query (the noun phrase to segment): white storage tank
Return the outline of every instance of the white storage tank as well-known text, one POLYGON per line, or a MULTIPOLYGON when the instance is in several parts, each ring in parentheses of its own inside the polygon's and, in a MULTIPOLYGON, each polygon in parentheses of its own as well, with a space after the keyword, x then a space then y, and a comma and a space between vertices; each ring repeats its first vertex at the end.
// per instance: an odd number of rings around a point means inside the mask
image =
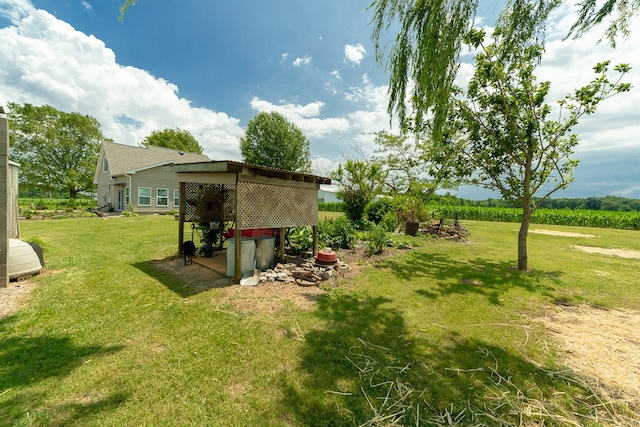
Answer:
POLYGON ((42 267, 40 259, 33 247, 28 243, 18 239, 9 238, 9 252, 8 265, 9 279, 12 280, 22 277, 37 274, 42 270, 42 267))
MULTIPOLYGON (((254 270, 256 246, 254 239, 242 238, 241 245, 241 275, 252 274, 254 270)), ((229 238, 227 241, 227 276, 233 277, 235 269, 235 238, 229 238)))
POLYGON ((275 241, 275 237, 262 237, 256 241, 256 252, 255 256, 256 264, 256 268, 264 271, 268 269, 273 267, 274 261, 275 241))

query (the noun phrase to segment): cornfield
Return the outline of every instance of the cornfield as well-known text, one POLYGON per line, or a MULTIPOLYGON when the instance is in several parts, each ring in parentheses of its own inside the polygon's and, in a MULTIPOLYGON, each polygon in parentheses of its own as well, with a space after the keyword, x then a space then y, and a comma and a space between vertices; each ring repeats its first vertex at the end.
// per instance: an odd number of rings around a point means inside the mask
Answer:
MULTIPOLYGON (((640 230, 640 212, 605 211, 587 210, 553 209, 537 209, 532 216, 532 223, 543 224, 607 228, 633 230, 640 230)), ((470 220, 504 222, 521 222, 522 214, 521 210, 517 208, 510 208, 462 206, 429 206, 434 217, 457 218, 463 220, 470 220)))

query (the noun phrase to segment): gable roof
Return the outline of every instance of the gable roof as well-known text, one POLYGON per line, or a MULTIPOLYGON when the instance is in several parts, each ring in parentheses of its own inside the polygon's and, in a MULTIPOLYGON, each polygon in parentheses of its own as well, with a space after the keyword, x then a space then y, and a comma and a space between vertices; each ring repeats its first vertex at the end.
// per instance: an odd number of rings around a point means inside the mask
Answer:
POLYGON ((100 170, 101 172, 102 158, 106 157, 108 162, 110 176, 120 176, 126 173, 133 173, 153 167, 170 164, 177 164, 210 161, 208 156, 155 146, 141 147, 132 146, 103 141, 96 176, 100 170))

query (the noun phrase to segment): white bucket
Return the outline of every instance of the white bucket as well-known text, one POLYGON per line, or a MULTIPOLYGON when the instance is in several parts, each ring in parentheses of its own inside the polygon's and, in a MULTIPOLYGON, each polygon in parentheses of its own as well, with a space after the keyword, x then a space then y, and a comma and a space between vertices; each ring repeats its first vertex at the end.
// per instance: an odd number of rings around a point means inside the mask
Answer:
POLYGON ((256 243, 256 268, 263 271, 273 267, 274 259, 275 237, 263 237, 258 239, 256 243))
MULTIPOLYGON (((254 261, 256 249, 255 240, 243 238, 241 242, 241 275, 252 273, 254 269, 254 261)), ((229 238, 227 241, 227 276, 233 277, 235 270, 235 238, 229 238)))

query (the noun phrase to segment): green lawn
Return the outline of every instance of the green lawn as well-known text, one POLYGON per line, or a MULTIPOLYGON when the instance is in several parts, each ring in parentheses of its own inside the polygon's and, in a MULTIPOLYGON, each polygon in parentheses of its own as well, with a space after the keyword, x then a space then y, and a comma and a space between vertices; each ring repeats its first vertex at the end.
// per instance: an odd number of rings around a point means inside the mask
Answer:
POLYGON ((200 293, 184 292, 185 284, 152 268, 151 261, 174 256, 178 224, 171 216, 142 216, 128 218, 94 218, 21 222, 22 239, 36 238, 43 245, 49 273, 33 279, 40 284, 19 312, 0 320, 0 426, 185 425, 261 426, 386 425, 397 419, 403 425, 483 424, 567 425, 568 420, 579 419, 581 425, 603 425, 611 412, 633 418, 628 425, 637 425, 640 416, 620 405, 603 405, 577 375, 564 367, 541 325, 530 320, 556 308, 558 303, 640 310, 640 293, 637 288, 640 261, 574 251, 570 245, 594 246, 640 250, 637 231, 551 226, 531 227, 596 235, 592 238, 531 234, 529 238, 529 274, 515 272, 517 223, 463 222, 471 234, 468 244, 417 237, 414 249, 383 261, 364 265, 358 277, 326 291, 311 311, 286 303, 278 312, 240 310, 223 298, 227 290, 216 288, 200 293))

